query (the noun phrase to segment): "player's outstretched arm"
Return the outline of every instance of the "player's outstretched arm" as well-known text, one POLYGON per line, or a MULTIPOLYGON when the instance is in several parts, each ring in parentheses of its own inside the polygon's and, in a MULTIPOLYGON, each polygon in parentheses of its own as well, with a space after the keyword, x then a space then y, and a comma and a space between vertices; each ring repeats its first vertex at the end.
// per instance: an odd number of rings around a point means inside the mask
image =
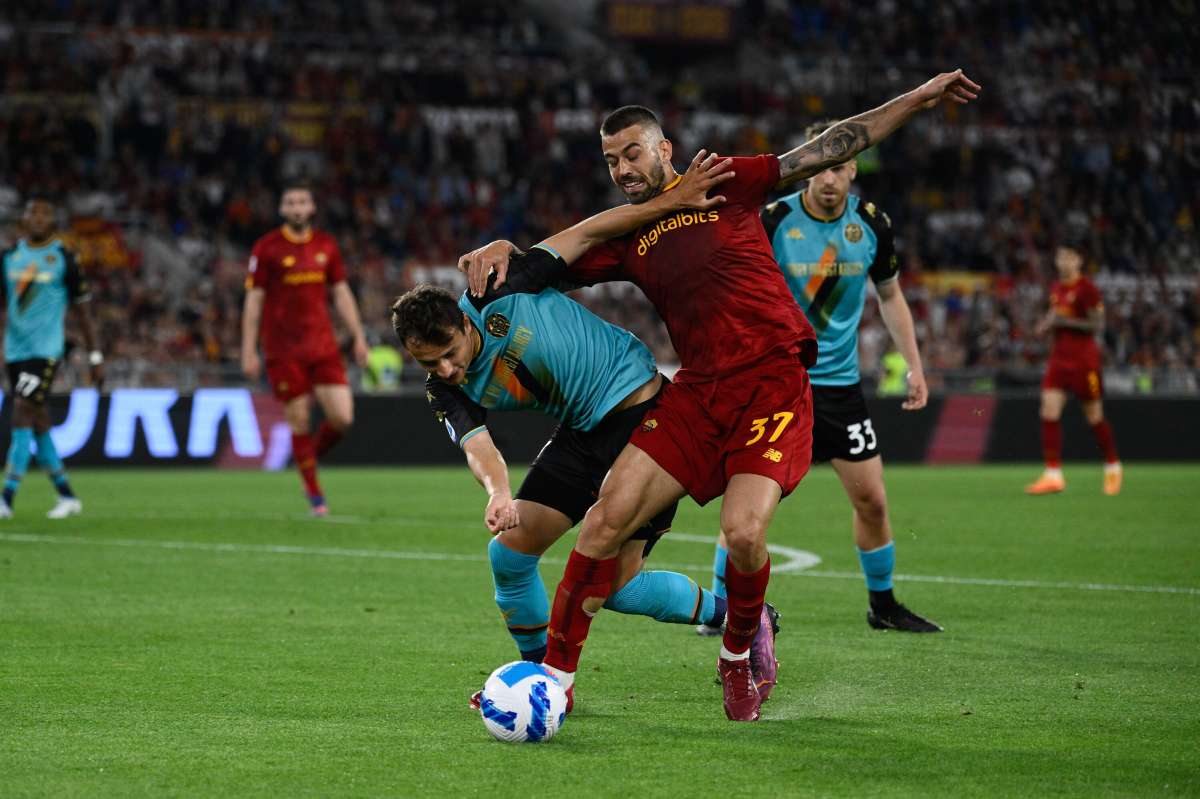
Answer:
POLYGON ((928 392, 911 312, 899 284, 899 280, 891 280, 877 286, 881 316, 892 339, 908 366, 907 384, 908 388, 908 399, 901 405, 904 410, 918 410, 926 406, 928 398, 928 392))
POLYGON ((469 467, 480 485, 487 491, 489 498, 485 511, 485 524, 490 532, 495 533, 517 526, 520 522, 516 503, 512 496, 507 465, 487 430, 482 430, 469 438, 463 445, 469 467))
POLYGON ((548 238, 542 243, 556 251, 567 264, 572 263, 597 244, 632 232, 643 226, 654 222, 666 214, 687 209, 705 210, 726 202, 725 196, 708 197, 709 191, 735 176, 730 158, 723 159, 702 149, 696 155, 677 186, 645 203, 620 206, 590 217, 548 238))
MULTIPOLYGON (((721 195, 709 197, 708 192, 736 175, 731 169, 732 159, 719 157, 702 149, 696 155, 677 186, 644 203, 624 205, 604 211, 548 238, 542 243, 559 254, 568 265, 596 244, 630 233, 670 213, 687 209, 705 210, 724 203, 727 199, 721 195)), ((500 240, 460 257, 458 268, 468 275, 469 290, 473 296, 481 297, 486 290, 489 275, 494 271, 497 275, 493 284, 497 289, 506 282, 509 257, 518 250, 511 242, 500 240)))
POLYGON ((261 362, 258 352, 258 339, 260 323, 265 296, 265 289, 254 287, 248 289, 244 300, 242 320, 242 333, 241 362, 243 373, 250 379, 257 379, 261 370, 261 362))
POLYGON ((346 281, 342 280, 334 284, 332 288, 334 305, 343 322, 350 331, 353 339, 353 352, 356 363, 361 367, 365 367, 369 357, 369 352, 357 304, 353 294, 346 281))
POLYGON ((969 80, 960 68, 953 72, 940 74, 918 87, 895 98, 881 106, 845 120, 833 126, 814 139, 780 156, 780 179, 776 187, 781 187, 797 180, 809 177, 848 160, 889 135, 905 123, 920 110, 933 107, 943 100, 965 104, 976 98, 981 86, 969 80))

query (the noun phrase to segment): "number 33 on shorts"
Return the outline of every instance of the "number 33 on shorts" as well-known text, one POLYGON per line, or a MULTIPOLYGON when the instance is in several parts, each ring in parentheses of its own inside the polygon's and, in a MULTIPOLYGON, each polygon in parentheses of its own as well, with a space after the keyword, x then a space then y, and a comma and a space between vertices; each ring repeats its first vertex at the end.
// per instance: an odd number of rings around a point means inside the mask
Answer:
POLYGON ((849 450, 849 454, 856 455, 868 450, 874 450, 877 445, 877 439, 870 419, 866 419, 861 423, 847 425, 847 434, 853 446, 849 450))
POLYGON ((775 428, 766 443, 774 443, 782 434, 784 430, 794 417, 794 412, 779 412, 772 416, 752 420, 751 430, 754 434, 752 438, 746 442, 744 446, 750 446, 758 442, 765 435, 768 422, 775 422, 775 428))

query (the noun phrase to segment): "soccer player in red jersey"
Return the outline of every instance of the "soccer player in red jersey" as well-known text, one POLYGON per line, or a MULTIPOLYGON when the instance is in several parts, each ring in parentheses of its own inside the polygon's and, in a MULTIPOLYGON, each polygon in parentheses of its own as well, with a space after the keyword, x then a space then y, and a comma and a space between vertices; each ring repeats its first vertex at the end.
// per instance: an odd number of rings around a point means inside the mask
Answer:
POLYGON ((1026 487, 1026 493, 1034 495, 1057 493, 1064 490, 1066 485, 1061 466, 1061 417, 1069 391, 1080 400, 1085 418, 1091 427, 1105 458, 1103 493, 1116 496, 1121 489, 1122 471, 1111 427, 1103 415, 1101 355, 1096 339, 1104 324, 1103 300, 1096 286, 1081 273, 1083 259, 1078 250, 1062 245, 1055 252, 1055 265, 1060 279, 1050 289, 1050 310, 1035 328, 1035 334, 1042 335, 1053 329, 1054 341, 1042 384, 1040 413, 1041 419, 1041 436, 1045 468, 1038 480, 1026 487))
POLYGON ((317 459, 338 442, 353 421, 353 401, 327 307, 327 293, 331 288, 334 306, 353 337, 354 360, 363 367, 369 354, 356 302, 347 282, 346 272, 337 243, 331 235, 312 226, 316 210, 312 188, 300 183, 284 187, 279 208, 285 224, 256 241, 249 261, 242 324, 242 368, 247 377, 257 380, 263 365, 258 353, 260 327, 267 377, 274 395, 284 404, 285 417, 292 433, 292 453, 314 516, 327 516, 328 509, 317 478, 317 459), (310 410, 314 396, 325 416, 314 437, 311 433, 310 410))
MULTIPOLYGON (((686 494, 702 505, 722 494, 721 527, 729 545, 726 579, 728 599, 727 621, 718 664, 729 719, 757 721, 762 700, 754 674, 774 676, 775 662, 752 665, 751 643, 762 620, 770 569, 765 534, 779 500, 796 487, 809 467, 812 439, 812 406, 806 367, 816 360, 816 338, 779 271, 758 214, 768 193, 845 161, 892 132, 921 109, 945 99, 966 104, 980 88, 958 71, 941 75, 875 109, 842 122, 787 154, 732 159, 735 176, 720 188, 728 203, 713 211, 677 213, 588 250, 565 275, 584 284, 608 280, 632 280, 649 297, 666 324, 682 367, 616 460, 584 522, 553 601, 546 662, 572 694, 577 664, 592 621, 611 591, 620 545, 647 519, 686 494)), ((640 203, 673 188, 680 179, 670 164, 672 149, 652 111, 629 105, 609 115, 601 126, 601 146, 611 177, 631 202, 640 203)), ((494 268, 496 285, 503 281, 512 244, 498 241, 466 258, 472 292, 481 295, 494 268)))

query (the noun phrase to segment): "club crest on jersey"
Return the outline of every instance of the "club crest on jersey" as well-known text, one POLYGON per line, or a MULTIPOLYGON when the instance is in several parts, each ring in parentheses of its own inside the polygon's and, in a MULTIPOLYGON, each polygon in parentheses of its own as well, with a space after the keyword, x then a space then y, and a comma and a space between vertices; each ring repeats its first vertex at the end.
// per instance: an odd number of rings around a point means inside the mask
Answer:
POLYGON ((642 423, 641 428, 644 432, 650 432, 654 430, 658 426, 658 422, 654 419, 647 419, 642 423))
POLYGON ((862 239, 863 233, 862 227, 856 223, 851 223, 846 225, 844 232, 846 240, 851 243, 856 243, 862 239))
POLYGON ((796 240, 804 240, 805 236, 799 228, 795 227, 790 227, 786 234, 787 239, 796 240))
POLYGON ((290 267, 294 266, 296 262, 296 258, 291 255, 286 255, 282 260, 282 266, 286 267, 290 267))
POLYGON ((493 313, 486 318, 485 327, 488 334, 502 339, 508 335, 510 328, 510 319, 499 313, 493 313))
POLYGON ((324 264, 327 260, 327 256, 325 252, 319 252, 315 257, 316 263, 320 264, 324 264))

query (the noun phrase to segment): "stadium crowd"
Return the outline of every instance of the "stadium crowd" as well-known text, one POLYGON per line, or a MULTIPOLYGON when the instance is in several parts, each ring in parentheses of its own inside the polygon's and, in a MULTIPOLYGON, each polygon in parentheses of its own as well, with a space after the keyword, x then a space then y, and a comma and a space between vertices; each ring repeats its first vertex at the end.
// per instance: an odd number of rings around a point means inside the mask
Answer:
MULTIPOLYGON (((619 200, 599 157, 595 130, 604 110, 632 101, 660 108, 680 165, 700 145, 723 152, 782 151, 815 119, 864 111, 946 67, 965 66, 986 88, 980 104, 951 126, 938 110, 861 158, 857 192, 873 199, 893 218, 927 370, 1019 375, 1042 361, 1047 342, 1032 335, 1033 322, 1045 310, 1053 245, 1068 240, 1080 246, 1108 304, 1104 340, 1109 365, 1165 375, 1166 386, 1194 391, 1200 367, 1200 141, 1195 42, 1200 15, 1193 3, 1171 3, 1173 14, 1141 15, 1134 4, 1102 0, 1082 8, 1067 2, 751 2, 738 11, 739 36, 720 46, 648 46, 607 37, 599 9, 590 28, 563 30, 544 4, 509 2, 269 2, 18 0, 0 13, 0 218, 15 223, 23 196, 41 190, 62 197, 74 239, 97 285, 97 315, 119 380, 144 385, 176 381, 180 364, 194 365, 202 382, 236 376, 242 284, 248 246, 277 222, 277 186, 284 176, 308 175, 318 187, 321 221, 340 241, 367 326, 379 340, 391 340, 386 311, 393 296, 421 279, 453 280, 457 254, 493 237, 529 244, 619 200)), ((638 292, 614 285, 585 293, 601 314, 639 333, 665 362, 675 360, 664 330, 638 292)), ((870 303, 861 340, 867 365, 879 362, 888 341, 870 303)))

